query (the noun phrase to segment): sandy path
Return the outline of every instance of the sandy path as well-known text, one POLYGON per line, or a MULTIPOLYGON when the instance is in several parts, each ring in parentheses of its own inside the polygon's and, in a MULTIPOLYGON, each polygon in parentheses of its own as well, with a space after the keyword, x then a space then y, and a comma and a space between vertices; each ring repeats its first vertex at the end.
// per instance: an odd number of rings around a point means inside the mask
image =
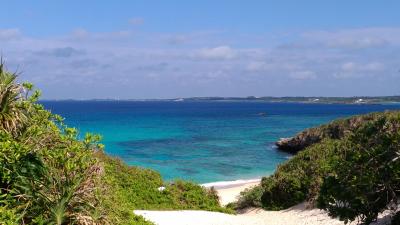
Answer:
POLYGON ((251 188, 259 184, 260 182, 260 180, 254 180, 256 181, 251 181, 238 185, 234 185, 227 187, 226 186, 216 187, 217 193, 218 191, 219 198, 221 205, 225 205, 231 202, 232 202, 236 201, 239 196, 240 192, 244 191, 246 189, 251 188))
MULTIPOLYGON (((189 210, 175 211, 153 211, 135 210, 134 213, 142 216, 158 225, 344 225, 343 222, 329 217, 326 212, 317 209, 309 210, 305 209, 303 204, 300 204, 287 210, 277 211, 267 211, 260 209, 253 209, 243 214, 233 215, 215 212, 189 210)), ((370 224, 373 225, 381 225, 390 224, 390 220, 388 218, 384 218, 375 223, 370 224)), ((355 225, 358 223, 354 222, 348 225, 355 225)))
MULTIPOLYGON (((158 225, 329 225, 344 225, 344 223, 336 219, 333 219, 328 216, 326 212, 318 209, 306 209, 305 204, 300 204, 285 210, 277 211, 268 211, 261 209, 251 209, 241 214, 233 215, 221 213, 196 210, 166 211, 135 210, 134 213, 142 216, 158 225)), ((216 189, 220 197, 221 204, 226 204, 235 200, 239 193, 245 189, 258 184, 260 180, 251 180, 246 182, 244 181, 237 182, 224 185, 216 185, 216 189)), ((379 222, 379 224, 385 224, 386 220, 379 222)), ((352 225, 358 224, 354 222, 350 224, 352 225)))
POLYGON ((231 215, 222 213, 190 210, 176 211, 145 211, 137 210, 134 214, 141 215, 147 219, 154 222, 158 225, 238 225, 319 225, 323 224, 336 225, 343 225, 343 222, 330 218, 327 214, 322 211, 317 209, 311 210, 305 210, 302 204, 287 210, 277 211, 267 211, 260 209, 253 209, 243 214, 235 215, 231 215))

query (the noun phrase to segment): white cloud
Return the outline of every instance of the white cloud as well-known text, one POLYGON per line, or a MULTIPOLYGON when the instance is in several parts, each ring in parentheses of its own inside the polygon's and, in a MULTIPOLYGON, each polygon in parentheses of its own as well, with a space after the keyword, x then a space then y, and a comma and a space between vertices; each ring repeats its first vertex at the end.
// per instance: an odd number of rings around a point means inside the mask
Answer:
POLYGON ((246 69, 249 71, 255 72, 264 71, 272 68, 266 63, 261 61, 253 61, 249 63, 248 62, 246 69))
MULTIPOLYGON (((73 44, 80 44, 76 42, 83 41, 87 41, 90 43, 98 44, 98 43, 94 41, 106 41, 110 43, 112 43, 113 39, 117 39, 130 38, 133 34, 134 33, 130 30, 122 30, 110 32, 90 32, 84 29, 80 28, 74 30, 71 35, 66 36, 66 39, 69 40, 73 41, 73 44)), ((106 46, 101 46, 104 47, 106 46)))
POLYGON ((186 36, 182 35, 171 35, 173 36, 168 36, 166 39, 167 43, 175 45, 182 44, 188 41, 190 39, 186 36))
POLYGON ((351 71, 355 70, 356 66, 357 67, 355 63, 351 62, 345 62, 347 63, 343 63, 341 67, 342 70, 345 71, 351 71))
POLYGON ((343 63, 341 66, 342 71, 347 72, 359 72, 357 71, 366 72, 377 72, 381 71, 385 68, 383 64, 379 62, 375 62, 365 63, 364 64, 351 62, 345 62, 347 63, 343 63))
POLYGON ((79 29, 75 29, 72 33, 72 37, 75 38, 85 38, 89 36, 89 32, 86 30, 82 28, 77 28, 79 29))
POLYGON ((329 41, 328 45, 332 47, 338 47, 357 48, 367 48, 384 46, 388 42, 383 39, 374 37, 365 37, 361 38, 353 37, 344 37, 336 40, 330 41, 329 41))
POLYGON ((198 51, 196 55, 201 58, 208 59, 220 59, 222 60, 227 59, 231 59, 235 57, 236 56, 236 52, 231 47, 227 46, 220 46, 218 47, 213 48, 209 48, 203 49, 198 51))
POLYGON ((144 19, 142 18, 131 18, 129 21, 130 24, 135 25, 142 25, 144 23, 144 19))
POLYGON ((304 32, 301 36, 306 40, 313 42, 317 42, 324 45, 328 47, 339 48, 356 49, 375 48, 382 47, 388 45, 400 45, 400 28, 395 27, 393 28, 378 27, 376 28, 369 28, 347 29, 327 31, 316 31, 304 32))
POLYGON ((17 38, 21 36, 21 34, 20 30, 16 28, 11 28, 13 29, 0 29, 0 40, 9 40, 17 38))
POLYGON ((41 50, 36 52, 36 54, 43 56, 47 56, 64 57, 69 57, 81 55, 85 54, 85 51, 77 49, 70 47, 62 47, 58 48, 48 49, 41 50))
POLYGON ((333 73, 333 77, 342 79, 349 78, 367 78, 374 77, 378 75, 384 76, 385 74, 385 65, 379 62, 360 63, 352 62, 346 62, 341 65, 340 70, 340 71, 333 73))
POLYGON ((385 68, 383 64, 378 62, 371 62, 373 63, 369 63, 364 66, 364 70, 372 72, 378 72, 384 70, 385 68))
POLYGON ((294 79, 303 80, 315 79, 317 77, 315 73, 312 71, 307 70, 303 71, 297 71, 290 73, 290 77, 294 79))
MULTIPOLYGON (((390 38, 387 31, 380 37, 380 30, 370 30, 362 36, 358 35, 361 31, 345 30, 338 33, 327 31, 312 31, 318 35, 311 37, 301 36, 297 33, 271 46, 249 41, 241 36, 229 35, 217 32, 169 33, 147 33, 129 30, 106 32, 92 32, 79 28, 72 33, 61 36, 40 38, 23 35, 18 29, 3 36, 14 40, 0 46, 0 50, 6 58, 10 69, 19 68, 23 73, 22 78, 37 83, 39 87, 43 87, 45 98, 65 98, 118 97, 123 98, 146 97, 172 97, 202 95, 229 95, 233 96, 262 95, 306 95, 310 93, 333 95, 345 93, 355 93, 356 87, 344 87, 340 90, 331 88, 346 85, 346 81, 336 78, 357 79, 357 85, 363 84, 364 95, 376 89, 377 82, 386 87, 382 94, 397 93, 398 87, 394 87, 399 78, 400 45, 396 45, 396 37, 390 38), (336 41, 330 35, 346 40, 360 39, 364 47, 360 48, 345 47, 346 43, 335 46, 328 44, 336 41), (380 44, 374 41, 377 37, 383 38, 385 44, 391 44, 390 48, 374 48, 380 44), (310 82, 297 82, 297 80, 312 80, 313 86, 306 86, 310 82), (204 46, 215 46, 210 49, 204 46)), ((252 36, 253 40, 262 38, 252 36)))

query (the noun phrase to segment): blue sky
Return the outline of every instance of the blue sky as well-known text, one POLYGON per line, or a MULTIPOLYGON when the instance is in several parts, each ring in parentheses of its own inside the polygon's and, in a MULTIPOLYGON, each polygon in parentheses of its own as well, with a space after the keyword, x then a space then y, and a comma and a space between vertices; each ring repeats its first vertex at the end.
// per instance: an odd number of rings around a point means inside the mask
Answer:
POLYGON ((261 1, 90 1, 17 1, 1 1, 3 11, 0 15, 0 50, 5 58, 9 69, 21 71, 21 79, 34 82, 43 92, 46 99, 129 98, 169 98, 195 96, 322 96, 400 95, 400 22, 400 1, 347 0, 261 1))

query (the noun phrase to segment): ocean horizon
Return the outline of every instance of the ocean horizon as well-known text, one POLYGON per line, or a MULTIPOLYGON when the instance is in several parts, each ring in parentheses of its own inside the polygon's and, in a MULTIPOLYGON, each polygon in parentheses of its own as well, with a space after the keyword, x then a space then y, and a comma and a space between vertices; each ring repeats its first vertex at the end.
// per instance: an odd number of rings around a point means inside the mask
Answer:
POLYGON ((319 104, 236 101, 184 101, 180 102, 168 101, 43 101, 45 108, 64 117, 67 125, 75 127, 79 130, 81 137, 84 133, 89 132, 102 135, 106 153, 120 158, 128 164, 157 170, 165 180, 185 179, 200 183, 208 183, 249 179, 255 179, 273 173, 277 165, 289 159, 291 155, 276 149, 274 143, 280 138, 292 136, 305 129, 325 123, 335 119, 365 113, 400 109, 400 104, 319 104))

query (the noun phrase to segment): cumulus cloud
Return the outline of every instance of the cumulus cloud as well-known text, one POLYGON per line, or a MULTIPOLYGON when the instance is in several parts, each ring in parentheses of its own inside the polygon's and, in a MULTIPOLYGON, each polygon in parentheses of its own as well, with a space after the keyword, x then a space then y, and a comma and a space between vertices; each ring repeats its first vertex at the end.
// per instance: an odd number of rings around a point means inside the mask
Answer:
POLYGON ((391 71, 385 71, 386 69, 384 64, 379 62, 369 62, 365 63, 353 62, 344 62, 340 67, 340 71, 335 72, 333 75, 336 78, 345 79, 352 78, 350 79, 359 78, 365 78, 377 76, 379 75, 382 76, 388 75, 384 73, 387 73, 391 71))
POLYGON ((366 72, 378 72, 384 70, 384 66, 382 63, 378 62, 371 62, 362 64, 358 63, 350 62, 345 62, 347 63, 343 63, 341 66, 342 71, 349 72, 355 72, 359 71, 366 72))
POLYGON ((182 35, 171 35, 166 38, 167 43, 174 45, 177 45, 182 44, 188 41, 190 39, 186 36, 182 35))
POLYGON ((137 17, 135 18, 131 18, 129 21, 130 24, 135 25, 142 25, 144 23, 144 19, 142 18, 137 17))
POLYGON ((121 39, 128 38, 132 37, 133 33, 131 30, 122 30, 110 32, 90 32, 84 29, 80 28, 74 30, 71 35, 66 36, 65 39, 74 41, 73 42, 73 44, 80 44, 74 42, 84 41, 88 41, 85 43, 89 43, 98 44, 97 41, 112 41, 117 39, 121 39))
POLYGON ((383 46, 388 43, 387 41, 381 38, 373 37, 365 37, 359 38, 349 37, 346 37, 335 40, 329 41, 328 44, 329 46, 336 47, 358 48, 364 48, 379 47, 383 46))
POLYGON ((59 47, 61 48, 46 49, 35 52, 38 55, 46 56, 63 57, 70 57, 74 56, 83 55, 85 54, 85 51, 76 49, 71 47, 59 47))
POLYGON ((304 32, 301 36, 307 40, 313 41, 325 45, 329 47, 354 49, 373 48, 380 47, 388 45, 400 45, 400 28, 360 28, 356 29, 347 29, 327 31, 316 31, 304 32))
POLYGON ((11 28, 13 29, 0 29, 0 40, 4 40, 3 41, 14 39, 17 38, 21 36, 21 32, 20 30, 16 28, 11 28))
POLYGON ((257 72, 259 71, 263 71, 271 69, 271 66, 264 62, 260 61, 252 61, 247 64, 246 69, 249 71, 257 72))
POLYGON ((89 32, 86 30, 82 28, 77 28, 79 29, 75 29, 72 33, 72 37, 75 38, 85 38, 89 36, 89 32))
POLYGON ((345 62, 347 63, 343 63, 341 67, 342 70, 345 71, 353 71, 356 67, 355 63, 351 62, 345 62))
POLYGON ((208 59, 222 60, 227 59, 231 59, 235 57, 237 55, 236 54, 235 50, 228 46, 218 46, 220 47, 211 48, 207 48, 199 50, 196 55, 197 56, 201 58, 208 59))
POLYGON ((17 29, 5 31, 0 29, 0 40, 14 40, 0 45, 0 50, 6 58, 10 69, 19 68, 24 72, 22 78, 33 82, 43 89, 45 98, 164 98, 186 96, 203 96, 222 95, 227 96, 274 95, 367 95, 378 89, 379 94, 398 94, 397 82, 400 78, 399 67, 400 36, 394 36, 399 29, 370 29, 352 29, 336 31, 311 31, 291 34, 290 38, 285 37, 272 44, 268 43, 253 42, 253 40, 264 40, 262 36, 243 36, 217 32, 171 33, 150 34, 128 30, 108 32, 93 32, 83 29, 78 29, 62 36, 41 38, 25 36, 17 29), (363 89, 355 87, 363 84, 363 89), (379 89, 377 85, 386 86, 379 89))
POLYGON ((317 77, 315 73, 312 71, 307 70, 303 71, 297 71, 290 73, 290 77, 294 79, 302 80, 315 79, 317 77))
POLYGON ((152 64, 144 65, 140 65, 136 67, 137 70, 142 71, 163 71, 167 69, 168 65, 169 64, 165 62, 161 62, 161 63, 152 64))

